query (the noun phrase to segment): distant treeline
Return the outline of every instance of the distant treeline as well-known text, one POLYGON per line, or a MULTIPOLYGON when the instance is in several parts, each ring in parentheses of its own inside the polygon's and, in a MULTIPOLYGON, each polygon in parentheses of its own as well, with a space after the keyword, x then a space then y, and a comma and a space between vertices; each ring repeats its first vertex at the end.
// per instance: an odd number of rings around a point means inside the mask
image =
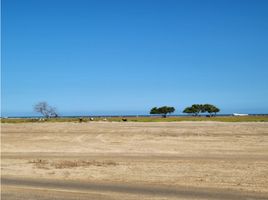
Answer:
POLYGON ((208 116, 213 116, 214 113, 214 117, 219 111, 220 113, 220 109, 217 107, 211 104, 194 104, 190 107, 186 107, 183 112, 184 113, 191 114, 197 116, 201 113, 207 113, 210 115, 208 116))
MULTIPOLYGON (((186 113, 194 116, 198 116, 201 113, 208 113, 208 116, 213 117, 211 116, 216 116, 217 113, 220 112, 220 109, 215 106, 211 104, 194 104, 190 107, 186 107, 183 111, 183 113, 186 113)), ((175 111, 175 107, 163 106, 161 107, 153 107, 150 112, 150 114, 159 114, 166 118, 167 114, 173 113, 175 111)))
MULTIPOLYGON (((214 116, 221 110, 215 106, 211 104, 194 104, 190 107, 186 107, 183 111, 183 113, 186 113, 194 116, 198 116, 201 113, 208 113, 208 116, 214 116)), ((51 106, 46 102, 44 101, 45 102, 40 102, 35 105, 34 106, 34 111, 41 114, 46 118, 57 118, 60 116, 59 115, 56 108, 51 106)), ((150 114, 159 114, 166 118, 167 114, 169 114, 175 112, 175 108, 173 107, 167 106, 164 106, 160 107, 154 107, 150 110, 150 114)))

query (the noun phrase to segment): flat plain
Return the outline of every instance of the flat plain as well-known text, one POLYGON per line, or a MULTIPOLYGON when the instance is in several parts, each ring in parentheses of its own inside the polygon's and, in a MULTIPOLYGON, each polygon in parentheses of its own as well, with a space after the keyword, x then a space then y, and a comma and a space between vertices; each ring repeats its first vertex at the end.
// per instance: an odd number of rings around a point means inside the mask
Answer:
POLYGON ((1 123, 1 197, 8 200, 29 199, 41 200, 48 199, 268 199, 268 122, 211 122, 91 122, 79 123, 71 122, 19 123, 15 124, 1 123))

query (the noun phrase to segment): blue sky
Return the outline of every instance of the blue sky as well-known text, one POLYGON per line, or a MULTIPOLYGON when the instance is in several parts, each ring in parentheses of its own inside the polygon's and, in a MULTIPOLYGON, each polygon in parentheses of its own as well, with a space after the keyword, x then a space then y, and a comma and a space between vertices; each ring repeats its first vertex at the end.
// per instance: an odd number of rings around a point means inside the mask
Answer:
POLYGON ((60 114, 64 115, 97 114, 147 114, 151 107, 164 105, 173 106, 177 109, 176 113, 180 114, 183 108, 194 103, 209 103, 217 105, 221 109, 221 113, 243 112, 250 113, 268 113, 268 1, 262 0, 183 0, 130 0, 124 1, 110 0, 2 0, 2 116, 21 115, 33 115, 33 105, 40 101, 46 101, 57 108, 60 114))

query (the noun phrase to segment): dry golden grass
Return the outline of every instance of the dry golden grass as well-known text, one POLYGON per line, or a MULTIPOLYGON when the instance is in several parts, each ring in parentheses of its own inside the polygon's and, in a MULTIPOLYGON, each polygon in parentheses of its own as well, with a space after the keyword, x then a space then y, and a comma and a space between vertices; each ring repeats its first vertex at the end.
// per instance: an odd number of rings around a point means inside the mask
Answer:
POLYGON ((143 123, 129 122, 125 123, 105 122, 69 123, 24 123, 14 124, 8 123, 2 124, 2 175, 24 177, 32 179, 62 179, 97 182, 128 183, 140 185, 156 185, 178 187, 182 185, 192 187, 202 187, 226 189, 241 191, 268 192, 268 123, 264 122, 244 123, 204 122, 171 122, 143 123))

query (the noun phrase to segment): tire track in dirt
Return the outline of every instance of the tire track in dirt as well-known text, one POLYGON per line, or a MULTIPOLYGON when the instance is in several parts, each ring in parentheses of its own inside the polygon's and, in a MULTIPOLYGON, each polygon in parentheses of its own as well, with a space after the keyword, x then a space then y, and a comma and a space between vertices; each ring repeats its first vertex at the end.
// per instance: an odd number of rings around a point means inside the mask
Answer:
POLYGON ((66 181, 43 179, 26 179, 11 177, 2 177, 0 182, 4 185, 12 185, 18 187, 23 187, 40 188, 47 189, 62 190, 87 191, 112 192, 130 194, 148 195, 153 196, 175 197, 194 198, 217 199, 221 200, 225 200, 229 199, 238 200, 246 199, 263 200, 268 198, 267 194, 254 193, 250 192, 238 191, 223 189, 202 188, 188 187, 183 186, 177 187, 165 187, 142 185, 136 185, 121 183, 123 184, 115 183, 104 183, 88 182, 66 181))

